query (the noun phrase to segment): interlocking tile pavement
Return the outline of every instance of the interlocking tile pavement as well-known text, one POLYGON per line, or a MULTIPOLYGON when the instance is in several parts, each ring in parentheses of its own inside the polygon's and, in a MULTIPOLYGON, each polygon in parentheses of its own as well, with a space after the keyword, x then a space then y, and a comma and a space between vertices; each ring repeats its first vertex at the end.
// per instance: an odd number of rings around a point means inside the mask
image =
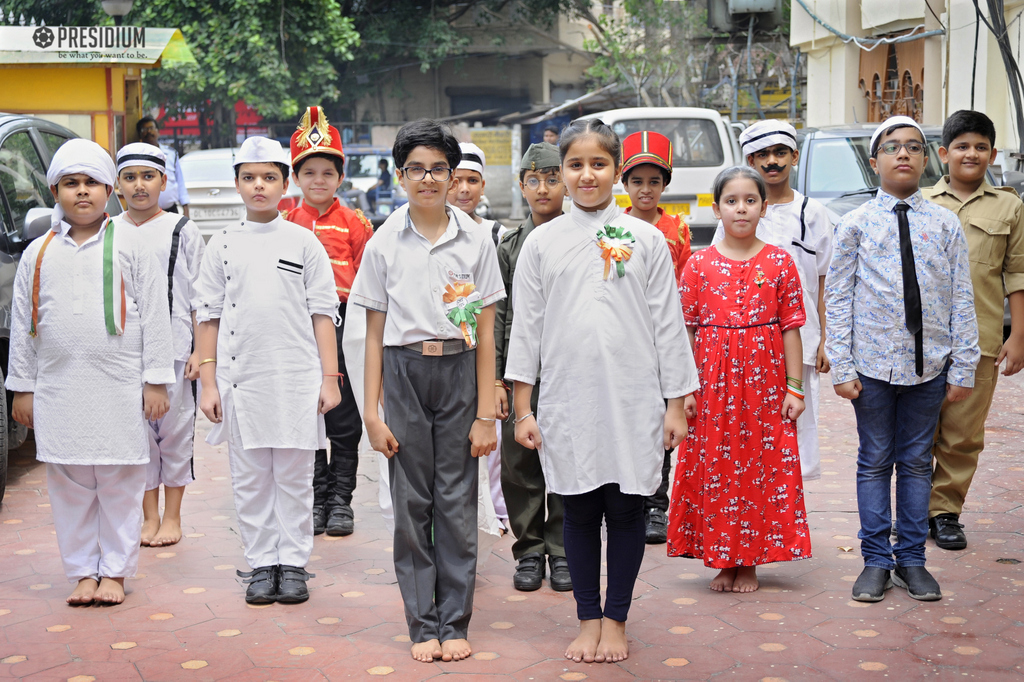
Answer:
POLYGON ((561 656, 577 629, 573 597, 547 589, 522 594, 512 589, 511 537, 502 538, 481 558, 470 637, 475 654, 465 662, 423 664, 412 661, 399 591, 394 579, 391 542, 377 508, 377 463, 370 453, 362 457, 355 503, 357 533, 347 538, 317 537, 312 562, 311 601, 299 606, 248 607, 234 569, 246 568, 236 527, 225 447, 202 442, 210 426, 200 417, 196 450, 196 482, 188 487, 183 509, 185 539, 171 548, 143 548, 138 577, 127 582, 129 594, 122 606, 70 608, 63 601, 70 589, 63 575, 51 521, 44 466, 35 461, 31 442, 11 456, 9 485, 0 515, 0 678, 38 680, 300 681, 356 679, 418 680, 452 674, 468 679, 523 680, 727 679, 732 680, 1024 680, 1024 565, 999 561, 1024 559, 1024 377, 1001 378, 986 431, 987 446, 962 518, 971 544, 963 552, 944 552, 928 541, 928 561, 946 595, 941 602, 920 603, 894 588, 880 604, 853 603, 849 591, 861 567, 854 478, 857 441, 852 409, 823 382, 821 409, 822 478, 805 484, 814 556, 811 560, 763 567, 760 591, 745 595, 711 593, 706 586, 714 572, 695 560, 668 559, 664 546, 648 546, 629 620, 630 658, 619 664, 574 664, 561 656))

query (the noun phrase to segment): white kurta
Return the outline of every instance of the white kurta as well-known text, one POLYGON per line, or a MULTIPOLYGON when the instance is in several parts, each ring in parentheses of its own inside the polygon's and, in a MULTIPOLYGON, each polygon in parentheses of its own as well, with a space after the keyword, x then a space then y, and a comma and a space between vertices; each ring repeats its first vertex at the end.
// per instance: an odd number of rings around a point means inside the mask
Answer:
POLYGON ((329 257, 312 231, 279 218, 269 223, 242 221, 217 232, 210 238, 202 263, 197 291, 197 321, 202 322, 220 318, 217 352, 217 381, 224 406, 225 420, 212 429, 207 440, 211 445, 226 441, 230 432, 228 401, 232 403, 244 449, 269 448, 315 449, 326 446, 323 418, 317 411, 323 371, 310 317, 317 313, 335 318, 339 304, 329 257))
POLYGON ((34 267, 45 235, 32 242, 23 253, 15 280, 12 313, 9 373, 6 383, 8 390, 34 393, 33 403, 37 459, 46 463, 72 465, 141 464, 148 462, 150 454, 142 401, 143 384, 172 384, 175 379, 166 292, 166 275, 152 253, 137 242, 128 231, 114 231, 125 288, 125 323, 123 336, 108 335, 104 319, 103 286, 103 241, 107 227, 79 247, 68 235, 70 226, 64 221, 46 249, 40 270, 39 320, 37 337, 30 337, 34 267))
POLYGON ((543 443, 539 455, 549 491, 561 494, 579 494, 616 482, 624 494, 652 495, 661 483, 665 399, 681 397, 696 391, 700 382, 686 333, 669 249, 661 232, 655 226, 624 214, 613 204, 601 212, 585 212, 573 206, 571 212, 535 229, 523 243, 512 288, 515 312, 505 378, 534 385, 540 371, 541 383, 537 415, 543 443), (625 278, 617 277, 614 264, 607 280, 603 280, 604 262, 595 235, 606 224, 627 228, 635 239, 631 258, 625 264, 625 278))

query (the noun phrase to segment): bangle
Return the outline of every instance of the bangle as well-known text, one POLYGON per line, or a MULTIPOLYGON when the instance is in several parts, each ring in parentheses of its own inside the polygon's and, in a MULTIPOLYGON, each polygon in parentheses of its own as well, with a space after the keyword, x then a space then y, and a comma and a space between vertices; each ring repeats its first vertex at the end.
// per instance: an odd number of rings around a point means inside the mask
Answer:
POLYGON ((217 358, 208 358, 203 360, 198 364, 201 366, 207 363, 216 362, 217 362, 217 358))
POLYGON ((531 411, 521 417, 515 419, 514 422, 516 424, 523 422, 526 419, 534 415, 534 411, 531 411))
POLYGON ((787 385, 799 390, 803 388, 803 380, 787 376, 786 379, 787 385))
POLYGON ((342 377, 345 375, 341 373, 326 373, 322 376, 329 377, 342 377))
POLYGON ((495 422, 498 420, 494 418, 476 417, 475 420, 489 422, 495 422))
POLYGON ((787 392, 795 397, 797 397, 802 400, 805 400, 805 395, 802 391, 796 390, 790 387, 787 387, 787 392))
POLYGON ((503 381, 497 381, 496 379, 495 384, 496 387, 507 388, 503 381))

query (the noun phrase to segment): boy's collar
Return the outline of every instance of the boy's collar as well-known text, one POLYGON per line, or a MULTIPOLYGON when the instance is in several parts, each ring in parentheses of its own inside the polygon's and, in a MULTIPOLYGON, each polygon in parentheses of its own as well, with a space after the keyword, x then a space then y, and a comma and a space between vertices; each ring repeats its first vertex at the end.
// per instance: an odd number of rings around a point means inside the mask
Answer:
POLYGON ((910 205, 911 209, 919 212, 926 201, 920 189, 916 190, 911 196, 904 199, 899 199, 880 188, 876 197, 886 211, 892 211, 898 202, 903 201, 910 205))
POLYGON ((311 204, 303 197, 301 206, 310 212, 316 212, 317 216, 325 215, 333 211, 340 202, 339 198, 335 196, 332 202, 323 213, 311 204))
MULTIPOLYGON (((950 185, 950 177, 948 174, 941 177, 940 179, 932 189, 935 194, 946 193, 956 197, 950 185)), ((985 193, 990 193, 994 194, 998 191, 988 181, 986 176, 981 184, 968 198, 968 200, 985 193)))
MULTIPOLYGON (((62 237, 67 237, 72 226, 65 218, 61 218, 59 224, 51 228, 62 237)), ((100 232, 102 232, 109 223, 112 218, 105 212, 100 225, 100 232)))

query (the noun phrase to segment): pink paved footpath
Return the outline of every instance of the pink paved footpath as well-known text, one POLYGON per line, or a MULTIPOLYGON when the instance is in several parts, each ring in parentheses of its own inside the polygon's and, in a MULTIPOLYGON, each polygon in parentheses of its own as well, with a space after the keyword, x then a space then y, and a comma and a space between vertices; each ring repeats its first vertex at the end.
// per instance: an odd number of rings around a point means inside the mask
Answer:
POLYGON ((311 599, 304 605, 246 606, 235 568, 246 569, 236 526, 225 449, 201 442, 210 425, 200 420, 194 483, 186 490, 183 542, 170 548, 143 548, 138 577, 127 582, 128 600, 118 607, 68 607, 63 601, 72 588, 62 573, 49 510, 44 466, 34 460, 31 443, 12 455, 9 485, 0 516, 0 678, 38 680, 247 680, 423 679, 449 674, 469 679, 548 680, 690 679, 741 680, 1020 680, 1024 675, 1024 537, 1024 377, 1001 380, 987 432, 988 445, 963 516, 970 545, 964 552, 947 552, 928 545, 928 560, 946 595, 941 602, 918 603, 896 588, 878 605, 852 602, 849 591, 860 567, 854 476, 857 441, 852 408, 823 385, 822 436, 823 477, 806 485, 814 558, 762 569, 760 591, 744 595, 710 593, 706 585, 714 572, 695 560, 667 559, 664 545, 648 546, 627 627, 631 649, 629 659, 619 664, 574 664, 561 655, 577 629, 573 596, 548 589, 522 594, 512 588, 511 538, 505 537, 482 553, 470 637, 476 654, 463 662, 423 664, 412 661, 399 592, 394 577, 391 541, 376 506, 377 468, 373 457, 363 457, 355 500, 356 534, 346 538, 317 537, 312 563, 311 599))

